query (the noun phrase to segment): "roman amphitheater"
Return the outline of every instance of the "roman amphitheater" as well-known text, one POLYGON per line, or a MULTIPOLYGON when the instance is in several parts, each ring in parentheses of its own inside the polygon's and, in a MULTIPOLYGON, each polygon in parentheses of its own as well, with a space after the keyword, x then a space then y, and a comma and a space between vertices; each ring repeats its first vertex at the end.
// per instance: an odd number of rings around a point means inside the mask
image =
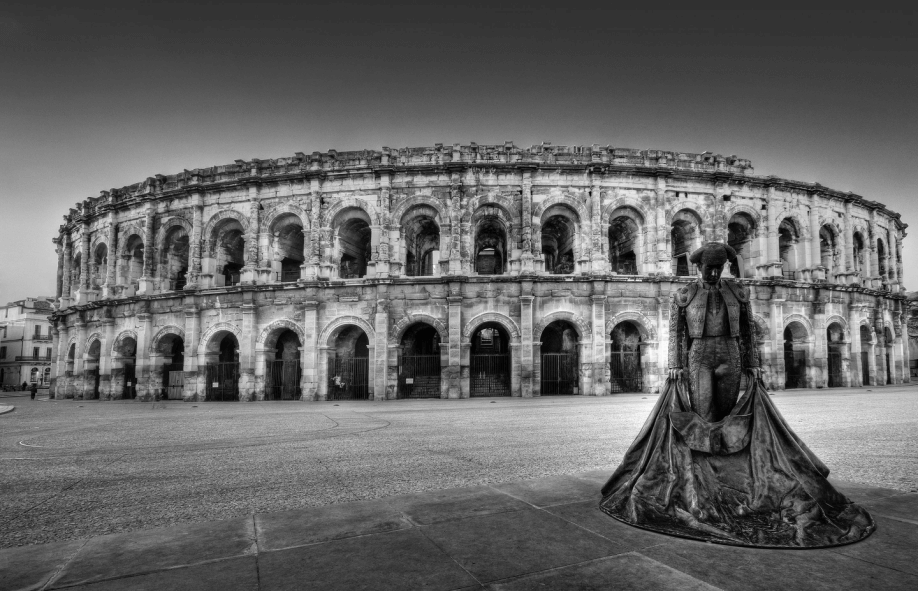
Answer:
POLYGON ((540 145, 522 149, 509 142, 503 145, 461 145, 351 152, 317 152, 267 160, 258 159, 158 176, 84 200, 69 211, 57 237, 59 305, 53 315, 57 353, 51 394, 58 398, 226 400, 300 400, 433 398, 489 396, 603 395, 658 390, 667 370, 670 294, 696 274, 687 256, 704 241, 726 241, 740 254, 727 274, 742 278, 751 289, 757 340, 769 388, 858 386, 909 381, 901 250, 906 225, 881 203, 812 183, 754 175, 750 161, 732 156, 614 148, 540 145))

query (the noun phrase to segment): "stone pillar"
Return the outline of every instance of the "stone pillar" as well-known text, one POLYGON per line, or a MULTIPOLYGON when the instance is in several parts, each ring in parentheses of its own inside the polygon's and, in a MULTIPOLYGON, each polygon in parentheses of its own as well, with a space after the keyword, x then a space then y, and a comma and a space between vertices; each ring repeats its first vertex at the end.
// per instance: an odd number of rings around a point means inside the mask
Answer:
POLYGON ((844 234, 844 262, 843 267, 846 272, 851 273, 854 277, 855 271, 853 248, 853 221, 851 215, 851 208, 852 206, 850 201, 845 201, 844 234))
POLYGON ((185 290, 195 290, 202 286, 201 281, 203 249, 202 239, 203 227, 203 197, 201 193, 194 193, 191 198, 191 204, 193 209, 192 230, 192 234, 190 238, 190 260, 189 271, 185 290))
POLYGON ((67 375, 67 360, 70 331, 63 318, 58 322, 57 349, 56 381, 49 396, 58 399, 66 398, 69 379, 67 375))
POLYGON ((151 369, 149 348, 153 334, 153 315, 148 312, 141 312, 137 314, 137 319, 140 323, 137 342, 135 372, 137 400, 144 401, 152 400, 153 396, 160 385, 151 379, 151 369))
POLYGON ((810 335, 814 337, 812 354, 813 367, 818 368, 818 372, 813 372, 819 375, 819 378, 814 386, 820 388, 828 386, 828 339, 826 321, 826 295, 819 295, 813 305, 814 317, 813 323, 815 335, 810 335))
POLYGON ((77 320, 74 325, 77 332, 76 349, 74 359, 73 381, 72 382, 75 386, 74 399, 84 399, 84 395, 85 385, 83 375, 85 348, 85 344, 87 336, 87 324, 81 320, 77 320))
POLYGON ((303 319, 304 339, 301 353, 302 381, 301 385, 302 395, 302 400, 317 400, 318 386, 317 354, 320 343, 318 343, 318 328, 317 315, 318 301, 306 301, 304 305, 303 319))
POLYGON ((55 399, 58 376, 60 375, 60 351, 61 347, 60 334, 56 324, 51 324, 52 346, 52 350, 55 351, 55 358, 52 363, 52 367, 49 385, 49 399, 55 399))
POLYGON ((820 269, 813 274, 813 279, 828 279, 827 274, 829 270, 822 266, 820 238, 820 229, 817 205, 819 197, 817 194, 812 194, 809 216, 810 234, 809 247, 811 260, 807 263, 808 268, 820 269))
MULTIPOLYGON (((256 398, 255 377, 255 349, 257 337, 257 306, 249 298, 242 306, 242 333, 239 343, 240 376, 239 383, 239 401, 251 401, 256 398)), ((253 292, 248 292, 244 295, 253 296, 253 292)))
MULTIPOLYGON (((533 397, 533 391, 533 305, 534 295, 520 295, 520 306, 521 310, 520 317, 521 343, 520 356, 521 371, 520 378, 520 396, 525 397, 533 397)), ((531 294, 532 281, 522 281, 524 294, 531 294)))
POLYGON ((448 364, 441 378, 447 385, 449 398, 468 397, 468 392, 463 393, 460 382, 462 345, 461 341, 462 331, 461 322, 462 299, 459 283, 449 283, 450 294, 447 298, 448 306, 448 364))
POLYGON ((389 266, 390 256, 389 234, 390 214, 390 178, 389 173, 381 173, 379 179, 380 192, 379 196, 378 209, 380 213, 380 226, 376 243, 375 242, 373 251, 376 263, 375 268, 375 276, 378 278, 389 278, 390 270, 389 266))
POLYGON ((148 203, 145 211, 144 232, 144 257, 143 262, 142 275, 139 279, 139 284, 137 292, 140 295, 148 295, 152 293, 154 289, 153 272, 153 262, 155 255, 154 234, 153 230, 154 222, 154 204, 148 203))
MULTIPOLYGON (((600 173, 592 170, 588 175, 590 186, 590 211, 591 217, 588 238, 584 242, 580 256, 584 267, 589 254, 591 275, 601 275, 607 273, 609 265, 602 255, 602 225, 601 221, 602 209, 602 202, 600 182, 601 178, 600 173)), ((581 235, 586 234, 581 230, 581 235)))
POLYGON ((876 222, 876 210, 870 209, 870 218, 868 227, 870 256, 870 278, 871 276, 870 286, 875 287, 879 287, 879 283, 880 269, 877 249, 878 229, 876 222))
POLYGON ((850 360, 849 372, 850 374, 850 387, 860 387, 863 383, 863 374, 861 364, 861 355, 862 345, 860 336, 859 313, 859 307, 855 304, 849 304, 848 309, 848 326, 849 330, 848 347, 848 353, 850 360))
POLYGON ((779 247, 778 216, 779 212, 774 186, 768 186, 767 191, 767 249, 766 264, 771 265, 765 276, 779 276, 782 269, 779 247))
POLYGON ((772 325, 772 333, 775 337, 774 341, 775 345, 772 362, 773 364, 773 374, 775 377, 775 388, 784 390, 787 378, 784 357, 783 304, 783 297, 779 297, 777 288, 773 288, 771 296, 771 304, 770 309, 772 325))
POLYGON ((374 327, 375 335, 375 357, 372 361, 373 383, 373 400, 379 400, 392 399, 396 398, 396 386, 389 388, 388 380, 389 354, 388 340, 389 324, 389 314, 388 285, 383 283, 377 286, 377 297, 374 327))
MULTIPOLYGON (((534 259, 532 251, 534 247, 533 239, 532 190, 532 175, 531 170, 523 170, 521 174, 522 206, 521 218, 522 224, 522 238, 521 273, 528 274, 534 272, 534 259)), ((526 396, 526 388, 524 384, 524 396, 526 396)), ((524 366, 523 372, 525 376, 526 370, 524 366)))
POLYGON ((114 338, 115 322, 113 318, 103 318, 102 323, 103 344, 101 351, 98 370, 99 372, 99 400, 107 400, 111 399, 112 363, 112 347, 114 338))
POLYGON ((608 386, 605 376, 605 343, 607 339, 605 328, 606 319, 605 308, 607 298, 604 294, 604 282, 593 282, 592 306, 593 360, 592 390, 589 394, 595 396, 600 396, 608 394, 608 386))
MULTIPOLYGON (((251 285, 257 283, 257 270, 259 258, 258 232, 259 230, 259 203, 257 199, 257 188, 253 186, 248 187, 249 195, 249 206, 248 227, 245 239, 245 263, 242 269, 241 276, 241 283, 251 285)), ((242 387, 242 376, 240 379, 240 391, 242 387)))
POLYGON ((726 242, 728 237, 727 234, 727 226, 728 220, 725 219, 726 211, 724 197, 730 194, 729 187, 724 183, 715 181, 713 191, 713 210, 714 214, 713 225, 713 241, 726 242))
POLYGON ((118 256, 117 233, 117 225, 115 211, 109 212, 109 223, 107 237, 108 257, 102 296, 104 298, 112 298, 114 295, 114 288, 117 282, 116 271, 118 256))
POLYGON ((891 291, 898 292, 898 287, 899 281, 896 257, 898 249, 898 242, 895 229, 895 222, 890 219, 888 230, 888 247, 887 251, 888 261, 887 265, 888 275, 888 279, 891 291))
POLYGON ((185 333, 184 346, 184 372, 183 401, 204 401, 206 389, 198 387, 202 384, 205 376, 198 374, 203 372, 204 368, 199 368, 198 357, 198 349, 201 336, 199 312, 197 307, 193 304, 184 306, 184 329, 185 333))
POLYGON ((57 272, 56 279, 56 298, 59 304, 63 295, 64 267, 64 248, 61 237, 56 237, 52 241, 56 246, 55 251, 58 256, 57 272))

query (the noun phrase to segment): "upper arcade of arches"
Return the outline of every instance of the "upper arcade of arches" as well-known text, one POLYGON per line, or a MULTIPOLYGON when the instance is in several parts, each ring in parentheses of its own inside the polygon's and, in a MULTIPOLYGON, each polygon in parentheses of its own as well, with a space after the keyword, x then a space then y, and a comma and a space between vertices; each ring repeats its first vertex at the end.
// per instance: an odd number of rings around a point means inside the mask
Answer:
POLYGON ((733 275, 748 279, 780 278, 806 283, 824 282, 899 292, 901 288, 901 244, 906 226, 893 211, 861 197, 802 182, 754 176, 750 161, 733 156, 619 149, 610 147, 518 146, 509 143, 502 146, 456 145, 418 149, 298 154, 294 157, 249 161, 149 179, 84 201, 67 215, 58 240, 61 304, 175 291, 302 281, 467 275, 569 274, 608 277, 694 274, 686 257, 705 240, 724 240, 739 253, 733 275))

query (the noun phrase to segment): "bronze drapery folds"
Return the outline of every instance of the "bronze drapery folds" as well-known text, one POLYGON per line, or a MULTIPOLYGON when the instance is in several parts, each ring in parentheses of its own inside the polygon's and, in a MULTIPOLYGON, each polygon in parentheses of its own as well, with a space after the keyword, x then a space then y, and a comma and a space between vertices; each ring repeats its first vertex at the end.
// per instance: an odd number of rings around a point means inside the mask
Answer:
POLYGON ((877 527, 868 512, 834 489, 827 479, 829 470, 792 431, 773 404, 759 376, 748 291, 740 282, 720 277, 724 264, 736 256, 728 245, 709 242, 693 253, 690 260, 700 267, 702 278, 674 293, 670 321, 670 375, 649 418, 602 491, 601 510, 625 523, 667 534, 725 544, 777 548, 816 548, 851 543, 869 536, 877 527), (746 391, 740 396, 740 376, 748 375, 746 391))

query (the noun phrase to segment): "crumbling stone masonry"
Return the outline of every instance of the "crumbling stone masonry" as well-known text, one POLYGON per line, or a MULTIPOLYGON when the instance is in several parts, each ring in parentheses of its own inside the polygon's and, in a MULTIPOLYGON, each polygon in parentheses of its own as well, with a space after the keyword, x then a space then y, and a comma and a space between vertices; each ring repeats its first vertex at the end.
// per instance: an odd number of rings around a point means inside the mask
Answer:
POLYGON ((750 161, 731 156, 598 147, 535 146, 521 149, 509 142, 499 146, 462 145, 303 154, 268 160, 252 160, 153 178, 82 201, 69 211, 56 239, 58 263, 54 397, 64 398, 230 400, 429 397, 591 395, 658 389, 666 371, 669 295, 696 272, 687 256, 706 240, 727 241, 740 255, 732 274, 748 283, 769 388, 847 386, 909 381, 901 244, 907 226, 882 204, 815 184, 754 175, 750 161))

